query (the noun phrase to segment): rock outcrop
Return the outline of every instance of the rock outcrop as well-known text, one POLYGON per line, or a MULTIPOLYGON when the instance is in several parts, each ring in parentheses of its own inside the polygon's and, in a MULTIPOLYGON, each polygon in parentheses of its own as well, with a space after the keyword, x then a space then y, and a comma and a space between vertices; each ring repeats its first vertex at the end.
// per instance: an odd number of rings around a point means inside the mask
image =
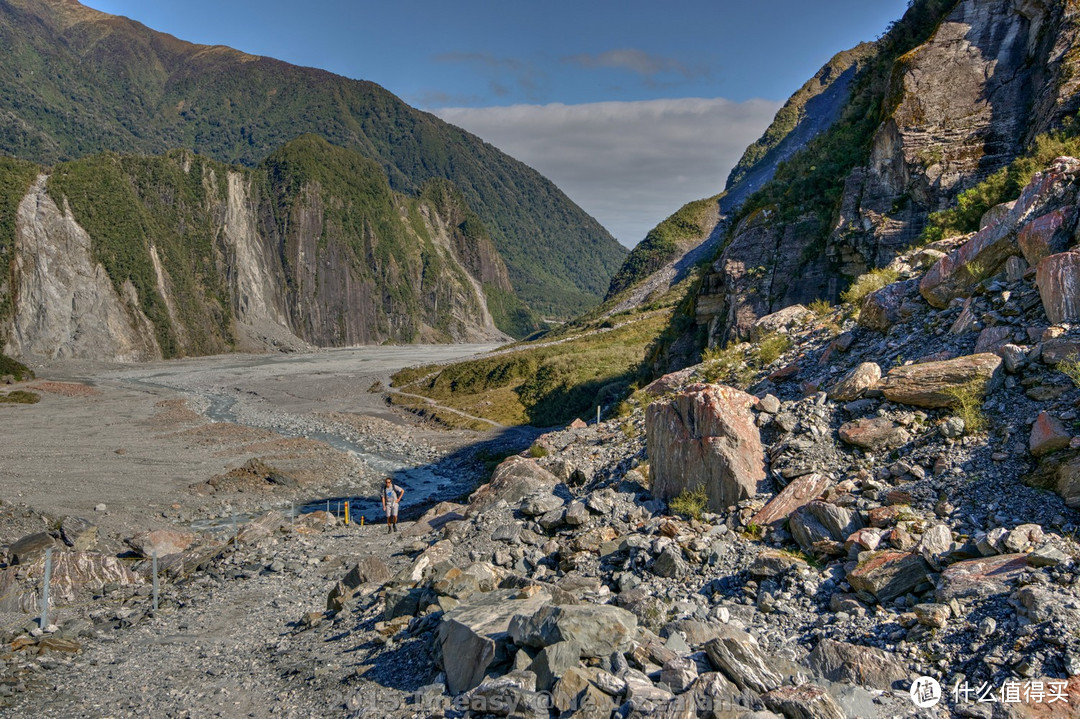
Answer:
POLYGON ((722 510, 758 492, 764 485, 765 476, 760 435, 749 408, 757 402, 753 397, 727 386, 694 384, 669 400, 661 400, 649 406, 646 418, 646 428, 653 494, 658 498, 671 499, 687 491, 703 489, 708 497, 708 506, 714 510, 722 510))

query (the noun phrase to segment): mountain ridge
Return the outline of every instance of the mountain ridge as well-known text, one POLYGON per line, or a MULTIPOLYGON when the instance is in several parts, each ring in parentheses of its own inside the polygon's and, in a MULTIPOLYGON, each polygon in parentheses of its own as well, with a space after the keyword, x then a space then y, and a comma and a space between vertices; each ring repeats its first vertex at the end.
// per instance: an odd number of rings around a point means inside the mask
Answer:
POLYGON ((563 317, 597 304, 627 251, 610 234, 539 173, 465 131, 406 105, 379 85, 218 46, 198 46, 149 29, 124 17, 104 15, 70 0, 6 0, 0 3, 0 43, 9 49, 12 60, 0 73, 0 151, 47 165, 104 151, 156 155, 181 147, 223 162, 254 166, 287 141, 309 132, 379 161, 395 190, 416 194, 427 180, 441 177, 453 181, 490 230, 492 238, 507 263, 515 293, 537 310, 563 317))

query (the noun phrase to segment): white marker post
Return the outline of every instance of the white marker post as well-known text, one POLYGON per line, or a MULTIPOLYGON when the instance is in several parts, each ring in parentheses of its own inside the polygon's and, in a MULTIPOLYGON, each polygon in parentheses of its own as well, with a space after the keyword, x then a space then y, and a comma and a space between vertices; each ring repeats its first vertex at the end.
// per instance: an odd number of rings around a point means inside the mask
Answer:
POLYGON ((52 548, 46 549, 45 560, 44 579, 42 595, 40 623, 40 628, 44 631, 48 625, 49 588, 50 588, 52 567, 52 548))

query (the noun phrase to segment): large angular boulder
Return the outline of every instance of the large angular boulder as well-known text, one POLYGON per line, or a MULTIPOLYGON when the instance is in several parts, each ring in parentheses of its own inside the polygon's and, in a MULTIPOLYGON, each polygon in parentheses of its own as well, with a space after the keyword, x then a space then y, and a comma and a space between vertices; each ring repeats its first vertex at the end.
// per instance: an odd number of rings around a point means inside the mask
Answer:
POLYGON ((913 589, 928 579, 931 569, 922 557, 914 553, 890 551, 881 551, 861 563, 847 575, 847 581, 855 589, 870 593, 881 603, 887 602, 913 589))
POLYGON ((832 682, 848 682, 880 690, 890 688, 899 683, 905 683, 909 676, 907 671, 882 650, 823 638, 806 659, 807 666, 819 676, 832 682))
POLYGON ((1040 261, 1036 269, 1036 282, 1045 312, 1050 322, 1056 324, 1080 320, 1080 252, 1065 252, 1047 256, 1040 261))
POLYGON ((875 362, 863 362, 846 375, 828 390, 828 398, 836 402, 847 402, 855 400, 862 396, 866 391, 875 387, 881 378, 881 367, 875 362))
POLYGON ((1061 158, 1052 168, 1035 174, 1013 205, 1003 217, 981 229, 963 244, 936 263, 921 279, 918 290, 933 307, 945 308, 953 298, 969 296, 976 284, 1000 271, 1008 258, 1022 253, 1016 234, 1033 217, 1038 217, 1048 212, 1053 205, 1062 205, 1061 199, 1075 172, 1076 161, 1070 158, 1061 158))
POLYGON ((501 500, 513 505, 541 490, 554 488, 559 482, 557 477, 543 468, 535 460, 514 456, 501 463, 493 472, 490 482, 478 488, 470 497, 470 503, 466 512, 467 516, 474 516, 488 507, 501 500))
POLYGON ((614 652, 625 652, 637 637, 638 629, 638 618, 628 611, 611 605, 580 604, 576 605, 549 605, 529 614, 522 612, 509 624, 509 635, 517 645, 544 647, 560 642, 573 642, 579 649, 582 657, 608 657, 614 652))
POLYGON ((1002 360, 997 354, 983 353, 948 360, 895 367, 886 376, 879 386, 887 400, 899 403, 930 408, 950 407, 958 404, 954 391, 968 388, 981 394, 988 392, 1000 382, 1002 360))
POLYGON ((721 636, 706 643, 705 652, 711 664, 742 690, 749 690, 762 694, 777 688, 783 684, 784 678, 774 667, 775 661, 761 649, 756 639, 748 633, 725 624, 721 636))
POLYGON ((885 287, 870 293, 862 300, 857 322, 861 326, 881 332, 887 332, 894 325, 904 320, 906 314, 910 314, 911 300, 917 297, 917 280, 908 280, 890 284, 885 287))
POLYGON ((1017 233, 1017 242, 1029 266, 1037 266, 1046 257, 1067 250, 1069 243, 1069 233, 1063 227, 1075 208, 1068 206, 1045 214, 1027 222, 1017 233))
POLYGON ((194 532, 166 529, 160 529, 140 533, 125 541, 129 546, 145 558, 151 558, 156 554, 159 558, 174 554, 179 554, 191 547, 196 538, 194 532))
POLYGON ((698 383, 673 396, 649 405, 646 416, 647 445, 654 496, 667 501, 688 490, 704 488, 708 497, 708 507, 714 511, 721 511, 765 489, 764 456, 758 428, 750 408, 758 401, 752 396, 730 387, 698 383))
POLYGON ((98 538, 98 529, 96 525, 84 518, 70 516, 63 519, 61 525, 61 538, 66 545, 77 551, 86 551, 91 549, 96 545, 98 538))
POLYGON ((871 418, 862 418, 845 423, 838 429, 838 434, 841 440, 847 444, 874 451, 897 448, 907 443, 910 439, 910 434, 902 425, 886 417, 875 417, 871 418))
POLYGON ((61 546, 49 532, 39 532, 21 537, 7 548, 13 564, 27 564, 45 555, 47 550, 60 548, 61 546))
POLYGON ((805 683, 798 686, 782 686, 767 693, 761 698, 769 709, 789 719, 846 719, 847 716, 833 698, 823 687, 810 683, 805 683))
MULTIPOLYGON (((52 560, 52 571, 50 585, 50 605, 60 606, 84 601, 101 592, 107 583, 122 586, 143 583, 143 579, 132 571, 119 559, 98 553, 70 551, 54 553, 52 560)), ((42 555, 24 564, 0 570, 0 611, 33 613, 40 609, 40 593, 44 574, 45 560, 42 555)))
POLYGON ((987 227, 977 232, 963 245, 935 263, 919 282, 919 291, 929 304, 942 310, 955 298, 969 296, 975 286, 984 279, 997 273, 1009 257, 1021 254, 1016 242, 1012 223, 1005 221, 987 227))
POLYGON ((1043 456, 1037 470, 1023 477, 1024 482, 1032 486, 1050 490, 1056 492, 1064 500, 1066 505, 1075 509, 1080 508, 1080 455, 1075 452, 1062 450, 1056 453, 1050 453, 1043 456))
POLYGON ((479 686, 490 666, 506 661, 509 642, 508 629, 513 618, 520 614, 532 615, 551 601, 551 594, 542 591, 528 594, 513 590, 501 590, 476 596, 442 615, 436 634, 436 653, 439 664, 445 673, 448 690, 455 695, 479 686))
POLYGON ((1029 450, 1033 456, 1042 456, 1069 446, 1071 439, 1071 435, 1060 421, 1046 411, 1041 411, 1033 425, 1029 439, 1029 450))
POLYGON ((937 602, 946 603, 953 599, 962 599, 986 597, 1007 592, 1013 583, 1028 567, 1025 554, 1003 554, 997 556, 974 559, 957 562, 948 567, 942 572, 936 594, 937 602))
POLYGON ((776 312, 764 316, 754 322, 750 329, 750 340, 756 340, 771 334, 799 327, 811 320, 814 316, 813 312, 801 304, 796 304, 784 308, 776 312))

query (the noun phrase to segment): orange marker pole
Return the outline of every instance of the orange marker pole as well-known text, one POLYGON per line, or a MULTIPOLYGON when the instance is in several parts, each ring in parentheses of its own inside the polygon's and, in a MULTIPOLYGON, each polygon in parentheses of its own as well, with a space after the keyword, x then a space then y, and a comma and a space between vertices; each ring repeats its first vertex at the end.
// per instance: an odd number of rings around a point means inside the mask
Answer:
POLYGON ((344 504, 344 522, 345 526, 348 526, 350 522, 349 515, 349 502, 347 499, 344 504))

